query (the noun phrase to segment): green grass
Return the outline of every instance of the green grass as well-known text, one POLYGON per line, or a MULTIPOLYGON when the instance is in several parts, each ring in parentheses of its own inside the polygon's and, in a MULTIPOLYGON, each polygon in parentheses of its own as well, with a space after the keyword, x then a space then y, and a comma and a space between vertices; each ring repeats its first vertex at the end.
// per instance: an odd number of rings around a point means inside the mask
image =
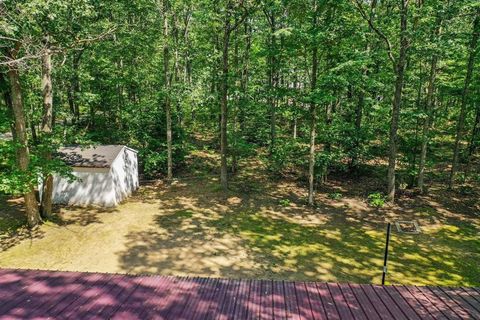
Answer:
MULTIPOLYGON (((330 222, 321 227, 303 225, 269 217, 255 212, 243 212, 235 214, 228 214, 209 223, 220 232, 229 233, 241 237, 260 263, 276 278, 291 278, 293 273, 297 279, 316 279, 332 281, 367 283, 379 283, 382 271, 385 233, 383 229, 351 224, 330 222)), ((479 230, 466 222, 449 225, 417 235, 409 235, 393 232, 391 242, 391 253, 389 263, 388 283, 452 285, 478 286, 480 282, 480 247, 479 230)))

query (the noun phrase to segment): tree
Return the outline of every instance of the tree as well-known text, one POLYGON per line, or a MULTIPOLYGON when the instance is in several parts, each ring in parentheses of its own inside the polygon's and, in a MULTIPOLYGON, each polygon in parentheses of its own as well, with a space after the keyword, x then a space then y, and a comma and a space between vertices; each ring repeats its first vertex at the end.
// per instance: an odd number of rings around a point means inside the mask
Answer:
POLYGON ((220 111, 221 116, 220 127, 220 142, 221 164, 221 169, 220 180, 222 188, 225 192, 228 188, 228 169, 227 165, 228 149, 227 131, 228 113, 228 98, 229 57, 229 50, 231 34, 235 30, 244 22, 249 13, 249 9, 245 5, 245 1, 241 1, 237 4, 233 1, 227 0, 223 20, 222 56, 221 89, 220 111), (232 20, 239 9, 243 11, 241 17, 232 22, 232 20))
POLYGON ((391 40, 386 36, 384 32, 377 27, 374 22, 374 11, 376 7, 376 1, 372 1, 371 8, 371 14, 367 14, 360 0, 355 0, 357 8, 362 16, 368 23, 370 27, 386 45, 388 57, 392 65, 395 76, 395 81, 393 98, 392 103, 389 138, 388 172, 387 181, 387 196, 389 201, 393 202, 395 198, 395 182, 398 142, 398 130, 400 114, 400 110, 402 103, 402 97, 407 59, 407 50, 409 46, 407 22, 408 22, 408 12, 409 0, 399 0, 400 4, 400 21, 398 57, 395 57, 391 40))
POLYGON ((166 122, 167 151, 167 179, 171 180, 173 176, 172 171, 173 164, 172 155, 172 126, 171 109, 170 100, 169 96, 171 88, 171 78, 169 70, 170 57, 169 56, 169 23, 168 21, 169 17, 168 13, 169 9, 169 5, 168 0, 163 0, 163 6, 162 10, 163 18, 163 28, 164 44, 163 55, 164 89, 164 99, 166 122))
MULTIPOLYGON (((308 204, 313 206, 314 202, 315 163, 315 150, 316 128, 317 114, 316 107, 316 103, 313 99, 310 103, 310 136, 309 159, 309 164, 308 177, 309 181, 308 204)), ((315 92, 317 85, 318 61, 318 48, 315 42, 315 35, 317 31, 318 15, 319 7, 317 1, 313 0, 312 26, 313 42, 311 54, 312 63, 311 78, 311 91, 315 92)))
MULTIPOLYGON (((12 107, 14 116, 15 126, 15 141, 17 144, 17 160, 18 168, 23 175, 31 178, 31 174, 29 170, 30 156, 27 133, 24 107, 22 99, 22 92, 20 82, 19 66, 18 63, 11 63, 8 68, 8 76, 11 88, 12 107)), ((31 179, 26 185, 23 194, 28 226, 32 227, 36 226, 41 220, 34 190, 34 183, 35 179, 31 179)), ((10 50, 7 54, 12 61, 16 60, 20 45, 17 45, 14 49, 10 50)))
POLYGON ((471 83, 474 66, 475 58, 477 51, 477 46, 480 35, 480 7, 477 7, 473 24, 472 34, 469 46, 469 53, 466 73, 463 90, 462 89, 460 112, 457 122, 455 139, 452 163, 449 180, 449 188, 453 188, 455 183, 459 165, 460 143, 463 137, 463 133, 465 124, 465 120, 467 109, 467 101, 469 97, 471 83))
MULTIPOLYGON (((42 57, 42 80, 43 110, 43 114, 41 128, 42 133, 48 138, 52 133, 53 127, 53 103, 52 80, 52 68, 51 53, 49 47, 49 40, 48 35, 45 38, 45 45, 46 47, 44 55, 42 57)), ((52 215, 52 204, 53 182, 53 176, 51 172, 46 172, 43 180, 42 187, 43 185, 41 204, 42 216, 49 219, 52 215)), ((43 157, 48 164, 52 159, 52 153, 47 146, 43 157)))

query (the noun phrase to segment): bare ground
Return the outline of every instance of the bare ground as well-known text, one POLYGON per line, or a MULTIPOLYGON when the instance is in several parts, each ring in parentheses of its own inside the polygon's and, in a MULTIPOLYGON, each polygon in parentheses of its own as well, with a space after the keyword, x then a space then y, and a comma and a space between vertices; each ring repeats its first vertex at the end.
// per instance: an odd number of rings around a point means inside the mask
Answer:
MULTIPOLYGON (((99 208, 60 208, 61 222, 55 223, 49 222, 30 232, 24 229, 0 233, 0 267, 144 274, 145 273, 240 278, 263 278, 371 283, 379 283, 381 278, 386 222, 398 220, 417 220, 422 228, 422 234, 414 235, 393 232, 388 277, 388 283, 480 286, 480 226, 478 212, 478 198, 476 194, 467 197, 433 188, 427 197, 403 195, 395 207, 376 209, 369 207, 366 201, 368 193, 379 188, 378 182, 374 177, 352 180, 345 178, 331 181, 317 193, 317 209, 305 206, 305 189, 295 181, 275 181, 268 176, 261 163, 248 160, 242 161, 242 170, 232 180, 228 194, 221 192, 215 173, 217 156, 205 150, 193 153, 188 172, 169 185, 156 181, 143 185, 135 195, 115 209, 107 210, 99 208), (332 198, 333 193, 342 195, 332 198)), ((22 204, 15 200, 4 201, 0 207, 4 221, 16 221, 22 204)))

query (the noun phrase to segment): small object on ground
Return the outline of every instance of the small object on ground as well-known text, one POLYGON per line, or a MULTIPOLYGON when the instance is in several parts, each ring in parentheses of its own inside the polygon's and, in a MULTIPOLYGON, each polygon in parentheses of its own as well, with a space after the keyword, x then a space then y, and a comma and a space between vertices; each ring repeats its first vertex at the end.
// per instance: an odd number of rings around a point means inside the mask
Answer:
POLYGON ((421 230, 417 222, 418 221, 396 221, 395 224, 398 231, 399 232, 404 233, 417 234, 421 232, 421 230))

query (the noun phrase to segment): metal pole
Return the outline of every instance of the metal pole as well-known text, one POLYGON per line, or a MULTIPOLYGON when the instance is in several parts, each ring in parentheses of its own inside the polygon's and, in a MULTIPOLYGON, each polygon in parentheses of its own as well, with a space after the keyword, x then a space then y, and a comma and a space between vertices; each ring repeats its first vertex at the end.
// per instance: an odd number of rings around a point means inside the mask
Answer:
POLYGON ((387 271, 388 253, 389 249, 389 245, 391 228, 391 223, 388 223, 387 228, 386 247, 385 245, 384 261, 382 279, 382 285, 386 284, 385 283, 385 279, 387 271))

